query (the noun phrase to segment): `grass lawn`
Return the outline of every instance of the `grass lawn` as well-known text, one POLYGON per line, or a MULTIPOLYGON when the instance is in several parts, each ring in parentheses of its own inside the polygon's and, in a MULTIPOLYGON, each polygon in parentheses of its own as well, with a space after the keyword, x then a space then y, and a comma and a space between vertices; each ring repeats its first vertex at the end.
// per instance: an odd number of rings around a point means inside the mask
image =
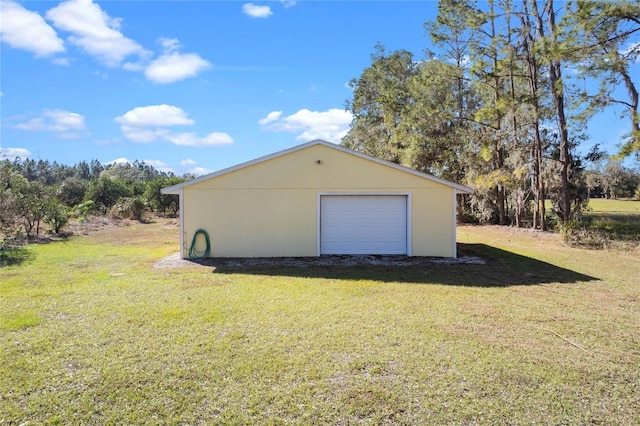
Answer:
POLYGON ((592 212, 600 214, 604 213, 608 213, 625 214, 623 213, 640 215, 640 201, 634 200, 617 200, 609 199, 593 198, 589 200, 589 206, 592 212))
POLYGON ((584 227, 588 229, 594 230, 607 237, 614 240, 625 241, 634 243, 640 248, 640 201, 625 200, 590 199, 589 204, 590 210, 584 215, 583 222, 584 227))
POLYGON ((179 231, 161 222, 109 229, 51 244, 29 246, 4 257, 0 277, 0 424, 72 423, 77 424, 505 424, 640 424, 640 256, 637 252, 570 248, 562 243, 559 235, 488 226, 459 226, 460 252, 484 257, 489 263, 406 267, 360 266, 333 268, 270 267, 216 270, 202 266, 167 269, 153 269, 154 263, 177 250, 179 231))

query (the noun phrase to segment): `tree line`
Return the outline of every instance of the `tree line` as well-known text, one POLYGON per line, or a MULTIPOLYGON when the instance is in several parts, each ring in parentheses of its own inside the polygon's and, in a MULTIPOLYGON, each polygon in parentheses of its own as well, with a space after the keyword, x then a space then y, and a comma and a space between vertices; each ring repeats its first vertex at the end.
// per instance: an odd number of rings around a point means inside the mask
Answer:
POLYGON ((423 24, 438 54, 426 48, 424 59, 418 60, 407 50, 387 51, 381 44, 375 47, 371 63, 358 78, 352 80, 353 98, 346 103, 354 118, 343 144, 350 148, 475 188, 475 193, 462 199, 458 211, 479 221, 547 229, 549 219, 565 225, 579 218, 590 195, 618 196, 619 192, 601 188, 613 181, 601 179, 604 169, 587 173, 588 166, 601 165, 606 156, 596 144, 588 153, 580 154, 580 147, 588 138, 585 129, 590 119, 605 108, 621 105, 630 130, 621 142, 617 158, 612 158, 609 174, 615 169, 638 175, 615 160, 630 156, 640 159, 640 114, 638 108, 638 75, 631 75, 630 68, 640 57, 640 3, 632 0, 606 1, 575 0, 558 4, 553 0, 487 0, 480 8, 474 0, 439 0, 437 18, 423 24), (545 200, 551 200, 552 214, 547 213, 545 200))
POLYGON ((50 232, 59 233, 73 216, 82 221, 90 214, 109 215, 120 218, 141 219, 145 211, 150 211, 163 215, 176 215, 179 207, 178 197, 174 195, 165 195, 160 192, 162 188, 183 182, 195 176, 188 175, 179 176, 158 170, 143 162, 104 164, 95 159, 89 162, 82 161, 72 166, 41 160, 15 158, 14 162, 7 159, 0 161, 0 241, 5 242, 16 239, 29 238, 42 232, 43 224, 47 225, 50 232))

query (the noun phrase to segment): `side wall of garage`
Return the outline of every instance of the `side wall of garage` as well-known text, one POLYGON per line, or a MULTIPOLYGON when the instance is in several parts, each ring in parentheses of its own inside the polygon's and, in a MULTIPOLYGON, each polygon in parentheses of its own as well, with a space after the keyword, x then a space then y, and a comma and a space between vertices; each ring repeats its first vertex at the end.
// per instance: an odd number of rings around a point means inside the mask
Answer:
POLYGON ((347 153, 320 145, 316 145, 197 183, 183 189, 183 256, 187 257, 187 250, 197 229, 205 229, 211 237, 211 257, 255 257, 318 256, 318 195, 324 194, 403 193, 410 197, 411 254, 417 256, 440 256, 449 257, 454 255, 454 191, 451 187, 347 153))

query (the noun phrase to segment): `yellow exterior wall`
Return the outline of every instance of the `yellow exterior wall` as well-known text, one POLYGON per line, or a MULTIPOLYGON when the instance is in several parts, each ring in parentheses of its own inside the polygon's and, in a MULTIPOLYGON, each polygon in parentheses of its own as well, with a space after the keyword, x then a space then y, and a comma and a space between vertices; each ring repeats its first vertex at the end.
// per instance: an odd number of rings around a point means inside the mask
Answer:
POLYGON ((204 228, 211 237, 211 257, 265 257, 318 256, 318 193, 409 193, 411 201, 411 243, 413 256, 437 256, 450 257, 454 255, 454 188, 331 148, 320 145, 316 145, 185 187, 183 193, 184 258, 197 228, 204 228))

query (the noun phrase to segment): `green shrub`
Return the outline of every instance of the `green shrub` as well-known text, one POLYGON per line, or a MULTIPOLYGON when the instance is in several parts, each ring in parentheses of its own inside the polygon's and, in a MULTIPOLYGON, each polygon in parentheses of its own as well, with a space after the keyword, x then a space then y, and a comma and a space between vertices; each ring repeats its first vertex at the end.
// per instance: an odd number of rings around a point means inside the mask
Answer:
POLYGON ((110 209, 109 214, 112 218, 142 220, 146 207, 143 201, 139 198, 134 198, 128 197, 122 199, 117 203, 110 209))
POLYGON ((89 200, 75 206, 71 210, 71 216, 77 218, 81 222, 85 221, 87 215, 95 210, 95 204, 93 201, 89 200))
POLYGON ((64 226, 68 223, 69 219, 69 209, 65 205, 55 202, 51 202, 46 208, 44 218, 43 217, 44 222, 51 226, 53 233, 59 233, 64 226))

